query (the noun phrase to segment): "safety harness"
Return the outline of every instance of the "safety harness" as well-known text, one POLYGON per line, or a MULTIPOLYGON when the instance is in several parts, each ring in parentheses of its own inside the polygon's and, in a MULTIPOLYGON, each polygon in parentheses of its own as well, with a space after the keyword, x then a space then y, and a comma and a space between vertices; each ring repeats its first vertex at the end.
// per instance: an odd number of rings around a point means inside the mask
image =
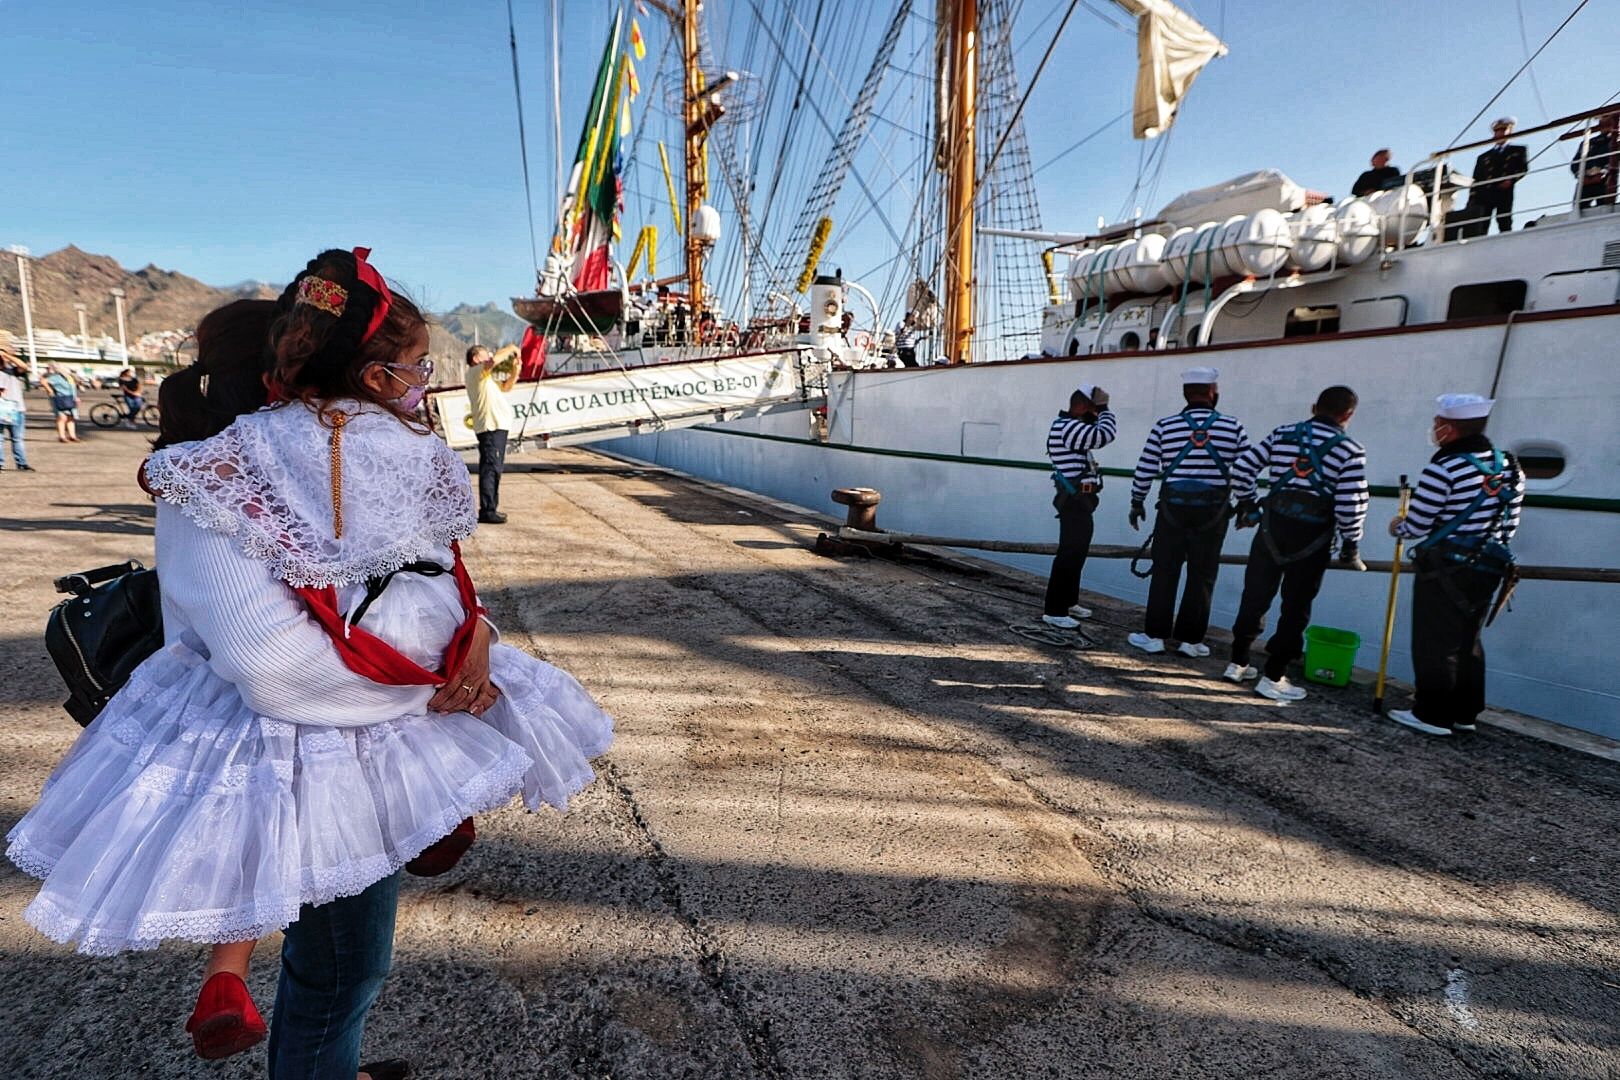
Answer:
POLYGON ((1285 566, 1311 556, 1329 544, 1334 534, 1335 508, 1334 492, 1323 473, 1323 462, 1327 453, 1349 437, 1340 431, 1319 443, 1313 442, 1313 421, 1307 420, 1293 426, 1293 441, 1299 450, 1291 467, 1291 477, 1274 483, 1265 501, 1259 532, 1271 557, 1278 566, 1285 566), (1322 531, 1310 543, 1295 551, 1284 554, 1277 543, 1271 528, 1274 518, 1281 518, 1304 525, 1320 527, 1322 531), (1309 487, 1304 488, 1291 484, 1290 479, 1304 480, 1309 487))
POLYGON ((1198 524, 1190 526, 1176 516, 1181 513, 1192 515, 1208 512, 1227 505, 1230 491, 1230 467, 1213 445, 1210 431, 1222 415, 1210 408, 1207 416, 1197 421, 1188 416, 1189 435, 1179 452, 1160 472, 1161 489, 1159 507, 1169 524, 1179 529, 1203 531, 1224 523, 1226 516, 1225 512, 1217 513, 1198 524), (1174 480, 1174 474, 1194 450, 1203 451, 1220 472, 1223 483, 1218 485, 1199 480, 1174 480))
POLYGON ((1464 592, 1455 579, 1465 570, 1498 580, 1501 584, 1501 598, 1495 606, 1500 611, 1517 580, 1517 561, 1503 536, 1506 521, 1518 492, 1518 470, 1510 468, 1511 460, 1502 450, 1493 448, 1489 462, 1471 453, 1458 454, 1481 475, 1480 488, 1468 505, 1436 528, 1414 547, 1419 580, 1436 580, 1449 600, 1461 610, 1472 610, 1477 606, 1464 592), (1496 514, 1484 530, 1461 535, 1457 530, 1492 499, 1497 500, 1496 514))

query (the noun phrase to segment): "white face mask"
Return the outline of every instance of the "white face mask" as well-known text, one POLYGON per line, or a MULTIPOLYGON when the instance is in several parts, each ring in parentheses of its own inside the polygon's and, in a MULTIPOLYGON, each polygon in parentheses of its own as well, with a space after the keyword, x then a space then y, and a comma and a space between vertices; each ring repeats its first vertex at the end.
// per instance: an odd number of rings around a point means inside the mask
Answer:
POLYGON ((1455 439, 1455 431, 1448 425, 1432 425, 1428 436, 1429 446, 1438 448, 1455 439), (1438 433, 1443 430, 1447 433, 1444 437, 1438 433))

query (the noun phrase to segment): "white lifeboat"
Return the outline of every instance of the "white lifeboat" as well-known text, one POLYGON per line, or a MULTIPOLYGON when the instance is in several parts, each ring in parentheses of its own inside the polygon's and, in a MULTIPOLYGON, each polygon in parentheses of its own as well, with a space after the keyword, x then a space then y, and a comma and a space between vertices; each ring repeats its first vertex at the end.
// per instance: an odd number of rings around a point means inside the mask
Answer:
POLYGON ((1341 265, 1358 265, 1380 249, 1380 223, 1377 214, 1365 199, 1352 198, 1340 205, 1335 213, 1337 232, 1337 246, 1338 260, 1341 265))
POLYGON ((1219 276, 1225 266, 1217 266, 1210 249, 1221 223, 1210 221, 1194 228, 1183 228, 1172 235, 1165 251, 1164 262, 1170 283, 1177 284, 1187 281, 1203 284, 1206 280, 1206 267, 1214 276, 1219 276))
POLYGON ((1305 272, 1315 272, 1332 264, 1338 241, 1337 220, 1334 214, 1334 207, 1326 203, 1318 203, 1290 215, 1290 227, 1294 235, 1294 243, 1288 254, 1288 265, 1293 269, 1305 272))
POLYGON ((1169 283, 1163 260, 1168 238, 1158 233, 1147 233, 1137 239, 1128 259, 1128 264, 1124 271, 1130 290, 1143 293, 1153 293, 1161 290, 1169 283))
POLYGON ((1230 274, 1241 276, 1268 277, 1283 268, 1294 242, 1286 217, 1276 209, 1264 208, 1252 214, 1233 217, 1223 223, 1217 243, 1217 253, 1230 274))
POLYGON ((1421 188, 1411 183, 1398 188, 1367 195, 1368 204, 1381 220, 1385 245, 1410 244, 1429 221, 1429 208, 1427 198, 1421 188))

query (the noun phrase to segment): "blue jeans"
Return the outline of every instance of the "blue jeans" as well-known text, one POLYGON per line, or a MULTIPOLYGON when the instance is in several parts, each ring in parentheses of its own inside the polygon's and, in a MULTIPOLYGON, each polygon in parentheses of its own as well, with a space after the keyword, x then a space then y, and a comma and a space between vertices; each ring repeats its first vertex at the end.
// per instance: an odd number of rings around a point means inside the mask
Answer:
MULTIPOLYGON (((0 425, 0 440, 9 439, 15 465, 19 468, 27 467, 27 460, 24 445, 26 416, 19 416, 16 422, 12 424, 0 425)), ((0 464, 3 464, 3 446, 0 446, 0 464)))
POLYGON ((269 1080, 353 1080, 359 1069, 364 1021, 390 969, 400 878, 397 872, 355 896, 345 897, 317 907, 303 906, 297 921, 285 931, 281 970, 268 1042, 269 1080))

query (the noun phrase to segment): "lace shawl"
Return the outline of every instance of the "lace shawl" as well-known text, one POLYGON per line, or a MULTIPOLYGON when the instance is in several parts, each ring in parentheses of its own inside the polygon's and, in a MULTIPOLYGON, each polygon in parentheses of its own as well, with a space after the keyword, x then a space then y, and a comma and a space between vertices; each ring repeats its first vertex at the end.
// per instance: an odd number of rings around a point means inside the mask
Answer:
POLYGON ((310 407, 294 403, 241 416, 221 433, 204 440, 172 446, 151 455, 144 469, 148 485, 161 497, 182 509, 198 526, 237 537, 246 555, 268 564, 275 576, 295 588, 351 585, 394 571, 474 532, 474 505, 466 465, 440 438, 414 432, 381 407, 351 403, 344 406, 350 414, 341 439, 343 536, 334 537, 331 431, 310 407))

